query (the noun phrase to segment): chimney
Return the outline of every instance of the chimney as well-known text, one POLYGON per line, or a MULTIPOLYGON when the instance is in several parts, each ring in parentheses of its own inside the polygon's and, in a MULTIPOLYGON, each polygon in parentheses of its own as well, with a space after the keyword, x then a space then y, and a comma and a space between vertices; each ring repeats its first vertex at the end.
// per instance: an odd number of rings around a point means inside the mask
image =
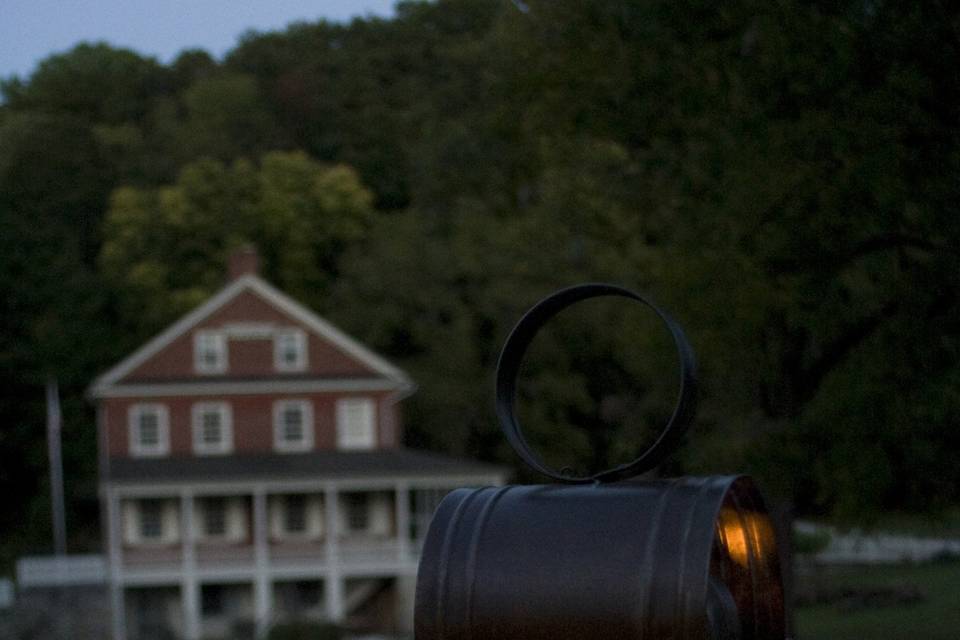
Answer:
POLYGON ((235 249, 230 255, 228 259, 228 273, 229 281, 233 281, 245 275, 256 275, 259 270, 259 256, 256 248, 251 244, 245 244, 235 249))

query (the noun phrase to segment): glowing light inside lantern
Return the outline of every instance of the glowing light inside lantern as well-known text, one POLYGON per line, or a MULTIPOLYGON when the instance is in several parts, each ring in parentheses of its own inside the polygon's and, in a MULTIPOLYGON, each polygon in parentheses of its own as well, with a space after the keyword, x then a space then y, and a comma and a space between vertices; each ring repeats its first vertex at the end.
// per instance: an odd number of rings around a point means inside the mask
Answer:
POLYGON ((749 566, 752 547, 754 558, 775 552, 775 539, 773 527, 768 517, 764 514, 752 512, 738 512, 730 508, 723 508, 718 521, 718 535, 730 558, 736 563, 745 568, 749 566))

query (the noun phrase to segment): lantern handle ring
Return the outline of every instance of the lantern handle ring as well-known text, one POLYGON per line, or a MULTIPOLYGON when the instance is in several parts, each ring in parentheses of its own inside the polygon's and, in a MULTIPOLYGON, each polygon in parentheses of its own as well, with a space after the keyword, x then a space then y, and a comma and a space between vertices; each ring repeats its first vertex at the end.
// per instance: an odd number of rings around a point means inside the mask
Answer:
POLYGON ((540 301, 525 314, 511 332, 504 345, 497 364, 495 410, 502 430, 516 453, 533 469, 559 482, 571 484, 585 484, 599 482, 611 482, 634 477, 655 467, 677 447, 692 421, 696 410, 696 362, 692 348, 679 324, 668 314, 646 298, 628 289, 613 284, 597 283, 586 283, 559 290, 540 301), (604 296, 625 297, 642 303, 654 311, 671 333, 680 361, 680 389, 673 414, 655 442, 635 460, 588 476, 578 476, 556 471, 546 465, 527 443, 516 415, 516 382, 525 353, 538 331, 552 318, 564 309, 582 300, 604 296))

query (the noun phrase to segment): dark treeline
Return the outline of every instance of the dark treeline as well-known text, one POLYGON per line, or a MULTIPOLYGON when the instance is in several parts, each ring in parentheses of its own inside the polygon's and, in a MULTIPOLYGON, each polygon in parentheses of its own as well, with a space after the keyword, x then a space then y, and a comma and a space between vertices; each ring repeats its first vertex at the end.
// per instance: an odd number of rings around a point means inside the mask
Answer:
MULTIPOLYGON (((499 346, 521 311, 552 289, 583 280, 610 280, 649 293, 683 322, 700 356, 704 389, 692 440, 664 473, 748 470, 801 513, 863 518, 887 509, 931 512, 960 502, 960 306, 956 292, 960 266, 960 16, 948 2, 625 2, 453 0, 399 5, 395 19, 295 25, 280 33, 249 34, 219 63, 202 51, 186 51, 169 65, 103 44, 84 45, 44 60, 29 77, 3 82, 0 133, 0 482, 9 498, 0 518, 3 560, 48 546, 43 381, 55 375, 63 393, 71 543, 76 548, 96 543, 96 424, 83 390, 93 377, 222 284, 225 256, 242 241, 259 245, 267 277, 409 371, 421 388, 406 404, 407 444, 515 463, 492 418, 492 372, 499 346)), ((641 311, 620 304, 587 304, 539 340, 525 373, 524 420, 549 459, 582 470, 634 454, 667 416, 675 389, 669 338, 641 311)))

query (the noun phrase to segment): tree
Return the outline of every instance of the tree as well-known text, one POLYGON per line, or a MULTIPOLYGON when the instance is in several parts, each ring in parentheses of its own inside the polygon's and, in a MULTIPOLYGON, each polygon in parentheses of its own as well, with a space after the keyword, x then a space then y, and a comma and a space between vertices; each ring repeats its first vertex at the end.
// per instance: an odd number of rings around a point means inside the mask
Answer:
POLYGON ((216 160, 199 160, 185 166, 174 184, 156 189, 118 188, 112 195, 104 226, 104 240, 99 261, 104 275, 117 290, 127 317, 135 319, 132 334, 142 338, 145 331, 152 331, 203 300, 222 285, 227 256, 239 244, 251 242, 261 248, 267 276, 296 297, 310 304, 322 298, 338 271, 339 257, 346 248, 365 234, 374 221, 370 195, 349 166, 322 166, 300 152, 271 152, 263 157, 258 166, 241 159, 228 166, 216 160))

